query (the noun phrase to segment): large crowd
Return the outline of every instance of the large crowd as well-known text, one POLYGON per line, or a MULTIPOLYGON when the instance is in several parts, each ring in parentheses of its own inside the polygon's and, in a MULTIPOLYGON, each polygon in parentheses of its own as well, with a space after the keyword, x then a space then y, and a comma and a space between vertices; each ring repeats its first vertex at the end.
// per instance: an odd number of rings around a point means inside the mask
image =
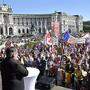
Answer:
MULTIPOLYGON (((82 44, 77 44, 71 45, 67 43, 63 43, 63 46, 57 45, 49 46, 51 45, 45 45, 41 42, 37 44, 32 48, 27 47, 29 46, 23 45, 19 46, 15 44, 13 46, 17 48, 18 52, 18 58, 23 65, 27 67, 35 67, 39 69, 40 70, 40 74, 38 78, 38 80, 44 75, 46 75, 55 78, 55 84, 58 85, 65 87, 70 88, 77 90, 90 90, 90 44, 86 43, 82 44)), ((5 48, 3 48, 0 53, 0 60, 2 60, 2 58, 5 58, 5 48)), ((20 38, 19 40, 15 40, 15 42, 20 42, 21 40, 20 38)), ((12 38, 11 42, 14 43, 14 41, 12 38)), ((30 41, 25 41, 28 42, 30 41)))

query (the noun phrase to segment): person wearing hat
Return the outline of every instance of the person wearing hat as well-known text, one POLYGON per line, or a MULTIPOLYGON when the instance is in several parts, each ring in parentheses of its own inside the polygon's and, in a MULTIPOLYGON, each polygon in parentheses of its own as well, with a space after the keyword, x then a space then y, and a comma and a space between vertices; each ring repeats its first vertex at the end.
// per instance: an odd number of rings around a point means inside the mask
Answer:
POLYGON ((5 52, 6 54, 6 58, 2 61, 1 65, 1 69, 2 83, 2 90, 24 90, 24 82, 23 77, 27 76, 28 75, 28 71, 19 61, 17 57, 18 57, 18 53, 16 48, 12 47, 8 48, 7 48, 5 52))

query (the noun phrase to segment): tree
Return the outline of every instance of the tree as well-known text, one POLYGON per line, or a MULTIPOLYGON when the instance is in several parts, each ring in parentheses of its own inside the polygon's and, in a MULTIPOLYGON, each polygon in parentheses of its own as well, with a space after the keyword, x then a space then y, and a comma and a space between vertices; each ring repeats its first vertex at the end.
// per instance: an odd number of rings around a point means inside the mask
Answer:
POLYGON ((90 32, 90 21, 84 21, 83 24, 83 28, 84 32, 90 32))

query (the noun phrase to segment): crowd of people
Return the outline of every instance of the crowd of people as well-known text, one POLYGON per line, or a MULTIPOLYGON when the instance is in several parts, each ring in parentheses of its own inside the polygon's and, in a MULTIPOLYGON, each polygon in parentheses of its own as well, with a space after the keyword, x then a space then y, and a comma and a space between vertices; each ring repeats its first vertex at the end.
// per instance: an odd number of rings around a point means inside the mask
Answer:
MULTIPOLYGON (((71 45, 67 43, 63 43, 63 46, 57 45, 49 46, 51 45, 45 45, 41 42, 37 44, 32 48, 27 47, 29 46, 20 46, 14 45, 15 49, 16 47, 18 51, 18 58, 21 63, 26 67, 34 67, 39 69, 40 71, 40 72, 39 76, 37 80, 38 80, 44 75, 49 76, 55 78, 56 81, 55 84, 58 85, 65 87, 70 88, 77 90, 90 90, 90 45, 86 43, 84 44, 79 44, 71 45), (60 52, 59 50, 60 48, 60 52)), ((6 58, 5 49, 4 47, 1 51, 0 56, 0 60, 4 60, 2 58, 6 58)))

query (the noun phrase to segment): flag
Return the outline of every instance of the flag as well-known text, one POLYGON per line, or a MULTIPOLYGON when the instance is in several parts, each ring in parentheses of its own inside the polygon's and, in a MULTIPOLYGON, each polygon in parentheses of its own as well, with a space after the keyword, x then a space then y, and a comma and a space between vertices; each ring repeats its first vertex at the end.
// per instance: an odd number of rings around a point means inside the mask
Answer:
POLYGON ((69 32, 66 32, 63 37, 63 39, 64 41, 69 43, 70 44, 75 44, 76 42, 76 38, 72 36, 71 36, 69 32))
POLYGON ((76 42, 76 38, 70 35, 70 37, 67 42, 71 44, 75 44, 76 42))
POLYGON ((63 39, 66 43, 70 37, 70 36, 69 32, 65 32, 63 38, 63 39))
POLYGON ((52 40, 51 33, 49 32, 47 32, 45 36, 45 44, 52 45, 52 40))

